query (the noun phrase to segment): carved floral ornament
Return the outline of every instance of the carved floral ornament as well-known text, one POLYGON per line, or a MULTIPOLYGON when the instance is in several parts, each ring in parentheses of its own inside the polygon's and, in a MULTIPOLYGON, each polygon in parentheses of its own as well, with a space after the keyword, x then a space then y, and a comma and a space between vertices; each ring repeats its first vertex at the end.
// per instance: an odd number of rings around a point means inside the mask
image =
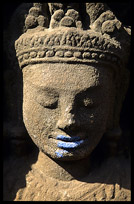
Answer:
MULTIPOLYGON (((27 30, 15 43, 15 47, 20 67, 22 68, 29 64, 47 62, 61 62, 76 63, 74 62, 83 63, 89 63, 91 62, 96 63, 100 62, 108 64, 112 64, 118 66, 122 66, 128 61, 126 53, 130 46, 130 29, 126 29, 110 10, 104 10, 94 22, 90 16, 90 24, 88 29, 85 29, 83 25, 83 20, 80 15, 78 11, 73 8, 63 9, 61 5, 52 11, 51 7, 51 3, 48 3, 49 8, 51 15, 50 21, 47 14, 42 12, 43 4, 38 3, 34 3, 32 8, 30 9, 25 22, 25 26, 27 30), (120 32, 123 37, 120 39, 120 32), (126 42, 123 40, 126 39, 126 42)), ((85 5, 88 6, 88 3, 85 5)))

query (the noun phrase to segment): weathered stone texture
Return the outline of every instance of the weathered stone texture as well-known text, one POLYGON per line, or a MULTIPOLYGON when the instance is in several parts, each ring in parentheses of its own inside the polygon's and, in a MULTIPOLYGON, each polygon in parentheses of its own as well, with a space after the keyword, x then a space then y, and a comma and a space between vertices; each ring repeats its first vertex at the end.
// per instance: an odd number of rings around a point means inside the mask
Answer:
MULTIPOLYGON (((25 183, 23 180, 25 178, 17 176, 17 181, 15 182, 11 175, 13 171, 9 172, 5 163, 5 173, 11 181, 6 180, 5 191, 5 201, 7 193, 9 195, 7 199, 18 201, 127 201, 131 200, 130 189, 130 167, 128 159, 117 154, 118 143, 122 133, 119 123, 120 113, 125 94, 128 86, 128 78, 129 74, 126 68, 130 53, 130 28, 123 25, 104 3, 85 3, 81 6, 77 3, 66 4, 58 3, 33 3, 25 16, 24 20, 23 34, 18 37, 15 41, 16 56, 21 70, 23 74, 23 120, 29 135, 40 150, 37 161, 33 165, 28 167, 23 158, 22 161, 15 160, 13 168, 17 169, 19 167, 18 171, 21 175, 21 170, 20 166, 24 164, 22 170, 26 177, 25 183), (102 138, 105 138, 106 145, 109 149, 109 153, 103 160, 101 155, 92 161, 92 155, 102 138), (15 186, 11 190, 11 185, 15 186)), ((28 158, 28 163, 32 165, 32 154, 28 158)))

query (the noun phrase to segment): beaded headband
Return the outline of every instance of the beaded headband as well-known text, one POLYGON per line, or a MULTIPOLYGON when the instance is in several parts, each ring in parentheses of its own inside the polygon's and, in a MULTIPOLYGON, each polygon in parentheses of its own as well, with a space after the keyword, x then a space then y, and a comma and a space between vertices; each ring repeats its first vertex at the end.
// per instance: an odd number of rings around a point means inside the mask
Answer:
POLYGON ((31 64, 42 63, 56 62, 77 63, 96 63, 101 62, 107 64, 113 64, 117 66, 120 66, 125 63, 125 59, 123 53, 126 49, 125 45, 123 48, 123 43, 117 39, 118 33, 122 31, 125 33, 124 36, 127 36, 126 31, 111 11, 106 11, 101 14, 100 17, 93 22, 88 29, 84 30, 83 28, 83 24, 80 18, 79 12, 74 9, 70 8, 65 11, 61 8, 54 11, 51 17, 50 24, 48 26, 48 18, 42 15, 39 15, 41 11, 41 4, 35 3, 33 7, 29 10, 29 14, 25 21, 25 25, 28 31, 20 36, 20 37, 15 43, 16 54, 18 58, 19 66, 22 68, 27 65, 31 64), (111 33, 115 33, 116 30, 117 35, 111 37, 111 33))

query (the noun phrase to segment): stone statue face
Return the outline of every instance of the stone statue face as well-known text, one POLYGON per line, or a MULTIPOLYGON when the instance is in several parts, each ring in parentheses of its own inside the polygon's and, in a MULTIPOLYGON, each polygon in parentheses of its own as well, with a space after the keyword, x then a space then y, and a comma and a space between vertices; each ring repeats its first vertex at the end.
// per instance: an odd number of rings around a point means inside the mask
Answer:
POLYGON ((29 134, 37 146, 45 153, 54 159, 65 160, 77 160, 88 156, 92 152, 99 142, 106 130, 111 105, 113 101, 114 88, 113 83, 113 72, 109 67, 105 67, 98 65, 75 64, 55 63, 43 64, 29 65, 23 69, 23 80, 24 84, 23 93, 23 114, 24 122, 29 134))

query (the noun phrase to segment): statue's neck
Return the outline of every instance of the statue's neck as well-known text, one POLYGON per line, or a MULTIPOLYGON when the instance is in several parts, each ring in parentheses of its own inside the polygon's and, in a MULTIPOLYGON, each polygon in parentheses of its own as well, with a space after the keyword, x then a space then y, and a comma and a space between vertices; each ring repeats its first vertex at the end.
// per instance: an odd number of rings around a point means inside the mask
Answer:
POLYGON ((40 151, 38 157, 38 159, 34 167, 38 168, 39 171, 44 174, 44 176, 52 177, 59 180, 64 180, 69 181, 73 179, 81 179, 85 177, 89 172, 90 163, 89 162, 89 158, 81 159, 83 160, 71 161, 60 161, 54 160, 49 157, 40 151))

